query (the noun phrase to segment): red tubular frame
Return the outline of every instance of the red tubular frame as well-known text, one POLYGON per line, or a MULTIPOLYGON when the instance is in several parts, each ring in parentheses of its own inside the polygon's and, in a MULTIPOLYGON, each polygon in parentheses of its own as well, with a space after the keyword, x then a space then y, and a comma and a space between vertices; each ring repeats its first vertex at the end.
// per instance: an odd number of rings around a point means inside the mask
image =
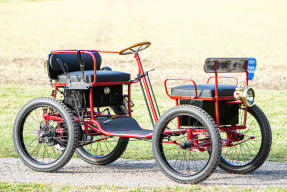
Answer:
POLYGON ((215 74, 215 107, 216 119, 216 123, 219 128, 219 116, 218 101, 219 101, 218 98, 218 80, 217 67, 217 63, 218 65, 217 61, 214 62, 215 74))
POLYGON ((195 92, 195 96, 194 97, 186 96, 179 96, 182 98, 189 99, 193 99, 197 98, 197 87, 195 81, 191 79, 166 79, 164 82, 165 90, 167 95, 172 99, 178 99, 175 97, 179 97, 177 96, 171 96, 168 92, 167 85, 167 81, 173 80, 177 80, 190 81, 193 83, 195 92))
MULTIPOLYGON (((238 79, 235 77, 219 77, 217 70, 217 61, 214 62, 215 71, 215 75, 209 78, 207 82, 208 84, 211 78, 215 78, 215 97, 198 97, 197 89, 195 81, 191 79, 165 79, 164 84, 166 93, 171 99, 175 99, 177 105, 179 105, 178 99, 191 99, 198 100, 215 101, 216 125, 221 129, 219 130, 234 134, 233 130, 246 128, 246 124, 247 108, 245 110, 244 125, 240 126, 232 126, 219 127, 219 106, 218 105, 219 101, 225 101, 228 103, 243 103, 238 100, 234 100, 233 96, 218 97, 218 78, 232 78, 236 80, 236 86, 238 83, 238 79), (173 96, 168 93, 167 84, 168 80, 180 80, 189 81, 193 83, 195 90, 195 96, 173 96)), ((90 114, 90 118, 86 118, 82 121, 78 117, 74 117, 77 122, 82 122, 84 123, 85 131, 87 135, 92 136, 103 134, 109 136, 130 137, 143 139, 152 137, 152 133, 145 135, 126 134, 118 133, 113 133, 105 131, 98 122, 95 118, 95 115, 93 107, 93 93, 92 88, 89 88, 90 114)), ((94 66, 94 79, 92 83, 88 83, 93 87, 99 85, 118 85, 120 84, 128 86, 128 115, 132 117, 131 108, 131 84, 139 82, 139 80, 128 81, 112 82, 97 82, 96 73, 97 66, 95 57, 91 52, 108 53, 120 53, 116 51, 89 50, 80 50, 80 52, 88 54, 92 57, 94 66)), ((148 99, 148 106, 151 110, 154 121, 157 122, 158 118, 155 108, 154 102, 151 96, 151 94, 139 55, 136 53, 133 55, 137 62, 138 68, 138 73, 141 77, 143 81, 144 88, 148 99)), ((196 137, 196 133, 193 133, 191 129, 180 129, 180 122, 178 118, 178 130, 166 130, 165 133, 188 133, 188 139, 193 139, 191 138, 196 137)), ((54 83, 54 93, 53 97, 56 98, 57 91, 59 87, 63 87, 67 85, 67 83, 54 83)), ((74 53, 76 54, 78 50, 55 50, 50 53, 74 53)), ((55 117, 47 115, 43 117, 46 119, 52 119, 58 121, 62 121, 61 117, 55 117)), ((248 63, 246 63, 246 85, 248 85, 248 73, 247 69, 248 63)), ((232 141, 230 139, 225 141, 227 146, 232 145, 232 141)), ((200 147, 205 147, 210 145, 209 140, 200 147)), ((176 141, 171 141, 171 143, 176 144, 176 141)))
POLYGON ((154 101, 153 101, 151 96, 150 89, 148 86, 147 81, 145 75, 142 74, 144 74, 144 72, 140 58, 137 52, 134 57, 135 57, 137 62, 139 71, 139 75, 142 75, 143 83, 145 88, 146 93, 148 98, 149 103, 153 116, 155 123, 158 121, 158 117, 156 112, 155 110, 154 101))
MULTIPOLYGON (((91 53, 93 52, 106 53, 119 53, 118 51, 114 51, 92 50, 78 50, 72 49, 70 50, 55 50, 50 52, 53 53, 77 53, 77 51, 88 54, 92 57, 94 68, 94 79, 92 83, 87 83, 93 86, 89 88, 90 114, 90 119, 86 118, 85 120, 84 118, 84 125, 86 134, 91 136, 96 134, 96 135, 100 133, 111 136, 131 137, 138 138, 147 138, 152 136, 152 134, 145 135, 143 136, 127 134, 110 133, 105 131, 101 129, 100 124, 96 121, 94 116, 93 101, 93 95, 92 87, 96 86, 99 85, 120 85, 118 84, 127 85, 128 87, 128 115, 132 117, 131 106, 131 84, 136 83, 139 81, 137 80, 126 81, 110 82, 97 82, 96 75, 96 68, 97 68, 95 56, 91 53), (96 133, 90 133, 88 128, 92 129, 96 133)), ((151 109, 154 121, 156 122, 158 121, 158 117, 155 108, 154 102, 151 96, 150 87, 149 89, 145 75, 143 75, 145 73, 143 69, 141 61, 139 56, 138 53, 135 53, 134 56, 136 60, 138 65, 139 75, 142 75, 143 82, 146 94, 147 94, 150 109, 151 109)), ((53 83, 54 89, 54 93, 53 97, 56 98, 57 91, 60 87, 64 87, 68 84, 66 83, 53 83)), ((80 118, 74 117, 77 121, 77 122, 81 122, 80 118)))

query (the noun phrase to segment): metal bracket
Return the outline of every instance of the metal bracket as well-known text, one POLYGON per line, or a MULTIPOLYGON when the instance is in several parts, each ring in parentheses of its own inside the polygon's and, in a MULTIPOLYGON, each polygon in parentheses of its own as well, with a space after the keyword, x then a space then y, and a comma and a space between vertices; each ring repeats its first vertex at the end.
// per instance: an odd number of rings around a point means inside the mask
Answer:
POLYGON ((77 90, 87 90, 93 86, 87 83, 81 82, 74 82, 72 83, 68 83, 66 88, 68 89, 77 90))

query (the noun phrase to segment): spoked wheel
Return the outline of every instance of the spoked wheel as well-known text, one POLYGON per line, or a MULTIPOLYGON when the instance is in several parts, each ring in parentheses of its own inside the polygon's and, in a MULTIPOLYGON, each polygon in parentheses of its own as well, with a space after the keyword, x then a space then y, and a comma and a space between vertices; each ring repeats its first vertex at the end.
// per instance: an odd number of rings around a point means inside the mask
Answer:
POLYGON ((50 172, 61 168, 70 160, 75 150, 78 140, 79 128, 71 114, 71 111, 62 103, 56 100, 49 98, 36 98, 27 103, 19 112, 15 120, 13 132, 13 139, 16 151, 23 162, 32 169, 38 171, 50 172))
POLYGON ((198 183, 204 180, 213 173, 220 159, 221 151, 221 147, 220 134, 214 121, 210 115, 198 107, 182 105, 170 109, 161 117, 155 127, 152 140, 154 157, 155 157, 157 163, 163 172, 170 178, 175 181, 182 183, 188 183, 193 184, 198 183))
MULTIPOLYGON (((247 116, 246 123, 247 128, 234 130, 234 131, 239 138, 237 142, 232 142, 233 147, 223 147, 221 160, 219 166, 222 169, 228 172, 233 173, 245 174, 253 171, 260 167, 264 162, 268 156, 271 148, 272 139, 272 135, 270 126, 269 122, 267 118, 261 109, 258 106, 254 105, 248 108, 247 112, 247 116)), ((239 124, 244 124, 244 117, 245 109, 241 107, 239 114, 239 124)), ((228 133, 222 131, 221 135, 222 139, 226 139, 228 133)))
MULTIPOLYGON (((123 137, 113 137, 104 135, 94 136, 88 136, 84 135, 86 142, 95 142, 78 148, 76 150, 77 155, 83 160, 91 164, 100 165, 105 165, 113 162, 119 158, 122 155, 126 148, 128 144, 129 138, 123 137)), ((124 115, 125 113, 124 108, 120 106, 111 107, 115 114, 120 115, 124 115)))

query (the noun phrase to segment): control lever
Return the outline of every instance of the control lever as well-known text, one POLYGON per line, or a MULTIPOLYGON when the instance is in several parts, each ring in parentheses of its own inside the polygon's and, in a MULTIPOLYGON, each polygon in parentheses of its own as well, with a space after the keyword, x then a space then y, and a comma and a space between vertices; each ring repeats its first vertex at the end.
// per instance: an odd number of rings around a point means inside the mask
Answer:
POLYGON ((56 58, 56 60, 64 74, 66 75, 67 82, 70 83, 70 78, 67 64, 63 62, 58 58, 56 58))
POLYGON ((151 72, 155 70, 156 69, 153 69, 149 70, 141 74, 138 74, 136 78, 133 80, 132 81, 138 80, 145 76, 147 76, 149 72, 151 72))
POLYGON ((59 58, 56 58, 56 60, 64 74, 66 75, 68 72, 68 68, 66 64, 62 62, 59 58))
POLYGON ((81 51, 79 50, 78 49, 77 54, 80 66, 81 74, 81 82, 85 82, 84 75, 84 64, 82 62, 81 51))

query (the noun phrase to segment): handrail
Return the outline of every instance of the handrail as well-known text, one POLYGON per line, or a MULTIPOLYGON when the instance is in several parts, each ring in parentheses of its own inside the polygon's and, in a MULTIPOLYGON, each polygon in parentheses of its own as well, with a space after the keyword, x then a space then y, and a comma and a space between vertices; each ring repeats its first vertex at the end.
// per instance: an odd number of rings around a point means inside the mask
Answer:
POLYGON ((172 97, 168 92, 167 85, 167 81, 173 80, 177 80, 190 81, 194 84, 195 96, 192 98, 190 99, 194 99, 197 98, 197 87, 195 81, 191 79, 184 79, 181 78, 177 79, 166 79, 164 82, 165 89, 167 96, 171 98, 172 99, 173 99, 173 95, 172 97))
POLYGON ((54 50, 50 52, 54 53, 52 52, 65 51, 82 51, 80 52, 85 51, 93 52, 106 53, 120 53, 118 51, 114 51, 104 50, 91 50, 83 49, 85 50, 73 49, 66 49, 64 50, 54 50))

